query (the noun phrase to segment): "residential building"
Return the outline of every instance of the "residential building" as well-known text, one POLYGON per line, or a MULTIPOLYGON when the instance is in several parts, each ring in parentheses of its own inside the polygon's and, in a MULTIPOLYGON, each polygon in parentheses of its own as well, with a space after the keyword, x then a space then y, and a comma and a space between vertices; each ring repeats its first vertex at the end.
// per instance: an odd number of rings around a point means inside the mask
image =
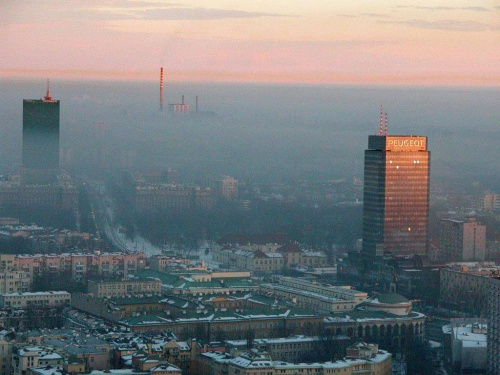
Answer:
POLYGON ((500 195, 493 193, 486 193, 483 200, 483 209, 486 211, 492 211, 500 209, 500 195))
POLYGON ((12 353, 12 358, 11 362, 12 366, 12 375, 26 375, 29 369, 41 366, 56 366, 60 365, 62 367, 64 361, 62 356, 55 351, 53 347, 23 346, 13 348, 12 353))
POLYGON ((440 303, 444 306, 457 310, 471 313, 479 317, 485 317, 487 313, 489 291, 491 286, 490 279, 500 274, 500 268, 496 266, 491 262, 473 263, 475 262, 450 263, 448 267, 440 269, 440 303))
POLYGON ((28 273, 21 271, 17 271, 7 270, 5 271, 0 271, 0 294, 10 293, 29 292, 31 284, 31 279, 28 273))
POLYGON ((0 295, 0 306, 4 308, 8 308, 23 309, 31 307, 40 308, 45 308, 60 307, 71 304, 71 294, 64 291, 48 291, 46 292, 36 292, 14 293, 6 293, 0 295))
POLYGON ((213 180, 213 187, 216 195, 225 199, 231 201, 237 200, 238 196, 238 181, 232 177, 228 176, 219 176, 213 180))
POLYGON ((488 312, 487 352, 487 374, 492 375, 499 374, 500 372, 500 310, 500 277, 496 276, 489 279, 488 312))
POLYGON ((15 270, 25 273, 32 283, 34 277, 40 277, 50 275, 59 275, 79 280, 84 278, 88 274, 107 277, 111 276, 126 277, 144 269, 146 266, 146 261, 145 254, 140 252, 128 253, 113 252, 113 253, 96 251, 91 253, 73 253, 51 254, 17 255, 0 254, 0 270, 15 270))
POLYGON ((466 261, 484 261, 486 257, 486 226, 479 224, 473 217, 466 220, 460 220, 444 219, 441 221, 440 242, 442 254, 442 260, 455 262, 466 261))
POLYGON ((16 336, 13 331, 2 330, 4 331, 0 331, 0 375, 11 375, 11 364, 12 350, 15 343, 16 336))

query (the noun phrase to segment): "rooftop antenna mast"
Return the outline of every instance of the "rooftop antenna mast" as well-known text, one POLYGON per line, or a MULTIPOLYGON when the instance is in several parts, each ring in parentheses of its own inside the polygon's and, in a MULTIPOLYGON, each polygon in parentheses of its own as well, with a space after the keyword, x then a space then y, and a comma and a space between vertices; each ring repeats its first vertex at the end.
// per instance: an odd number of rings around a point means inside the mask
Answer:
POLYGON ((160 107, 160 111, 163 111, 163 67, 161 67, 160 74, 160 107))
POLYGON ((50 84, 49 79, 47 79, 46 88, 46 94, 44 98, 44 100, 48 100, 47 101, 53 100, 52 99, 50 95, 50 84))
POLYGON ((383 127, 383 106, 381 103, 380 108, 380 112, 379 129, 379 134, 377 135, 381 136, 383 135, 382 131, 383 127))
POLYGON ((385 134, 387 137, 388 133, 388 114, 386 111, 385 116, 385 134))

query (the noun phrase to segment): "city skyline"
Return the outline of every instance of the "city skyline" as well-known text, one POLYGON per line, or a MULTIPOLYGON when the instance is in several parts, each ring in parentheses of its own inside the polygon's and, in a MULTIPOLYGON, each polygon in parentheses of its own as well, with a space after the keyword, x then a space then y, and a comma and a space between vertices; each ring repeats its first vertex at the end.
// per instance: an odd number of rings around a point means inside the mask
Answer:
POLYGON ((237 4, 216 0, 207 3, 192 0, 172 3, 163 1, 85 2, 67 3, 56 0, 51 7, 29 2, 9 2, 1 4, 3 41, 0 45, 0 77, 38 77, 157 80, 159 66, 165 66, 165 81, 269 82, 278 83, 324 83, 498 86, 500 82, 500 5, 494 1, 431 1, 404 3, 393 1, 376 4, 363 1, 345 2, 318 1, 311 4, 283 1, 237 4))

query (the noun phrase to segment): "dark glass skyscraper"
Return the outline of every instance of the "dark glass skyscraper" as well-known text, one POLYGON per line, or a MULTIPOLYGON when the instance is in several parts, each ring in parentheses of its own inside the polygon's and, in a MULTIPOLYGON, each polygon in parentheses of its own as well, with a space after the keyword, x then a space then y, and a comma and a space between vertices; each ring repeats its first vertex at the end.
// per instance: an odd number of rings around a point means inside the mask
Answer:
POLYGON ((22 163, 24 168, 31 169, 47 170, 59 168, 59 126, 60 101, 45 97, 44 99, 38 100, 23 100, 23 154, 22 163))
POLYGON ((368 148, 365 153, 363 224, 363 253, 367 256, 381 255, 385 253, 396 255, 426 254, 428 239, 427 233, 429 200, 429 187, 430 153, 427 149, 427 137, 419 136, 402 136, 374 135, 369 137, 368 148))

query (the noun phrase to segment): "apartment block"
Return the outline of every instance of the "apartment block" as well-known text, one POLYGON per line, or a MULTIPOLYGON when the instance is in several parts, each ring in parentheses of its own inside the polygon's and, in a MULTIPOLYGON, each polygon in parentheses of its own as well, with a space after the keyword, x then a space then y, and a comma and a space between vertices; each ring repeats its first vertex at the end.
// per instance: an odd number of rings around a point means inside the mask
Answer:
POLYGON ((31 279, 28 273, 21 271, 0 271, 0 293, 8 293, 29 292, 31 284, 31 279))
POLYGON ((450 261, 481 261, 485 260, 486 254, 486 226, 479 224, 473 217, 466 220, 460 220, 444 219, 441 221, 440 242, 442 252, 443 260, 450 261))
POLYGON ((440 302, 444 305, 452 309, 464 311, 472 313, 476 316, 485 317, 487 312, 490 283, 491 276, 497 276, 500 272, 500 268, 491 263, 485 262, 481 263, 469 262, 452 263, 446 268, 440 269, 440 302))
POLYGON ((0 270, 16 270, 24 272, 31 281, 37 276, 58 275, 64 274, 64 277, 71 277, 72 279, 81 280, 88 274, 107 277, 112 276, 126 277, 146 268, 146 258, 144 253, 101 252, 97 251, 92 253, 74 253, 52 254, 18 255, 0 254, 0 270))
POLYGON ((43 308, 47 308, 61 307, 70 303, 71 299, 71 294, 64 291, 49 291, 45 292, 8 293, 0 295, 0 305, 4 308, 13 308, 22 309, 30 307, 43 308))
POLYGON ((487 366, 488 374, 500 374, 500 293, 500 277, 493 277, 489 279, 488 313, 488 321, 487 344, 487 366))

